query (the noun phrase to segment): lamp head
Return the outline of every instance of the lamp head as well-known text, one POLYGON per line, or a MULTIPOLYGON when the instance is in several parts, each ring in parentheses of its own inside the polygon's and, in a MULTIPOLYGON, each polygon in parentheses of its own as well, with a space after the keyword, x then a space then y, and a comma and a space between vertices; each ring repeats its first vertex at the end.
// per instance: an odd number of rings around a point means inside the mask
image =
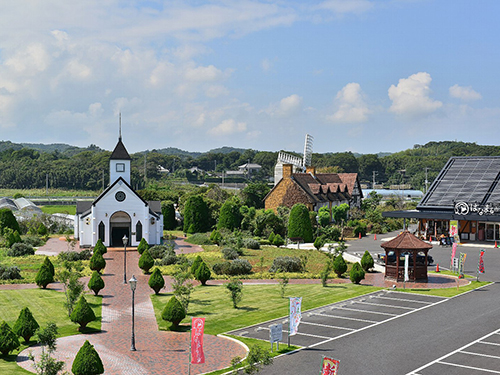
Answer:
POLYGON ((122 237, 123 244, 125 247, 128 243, 128 238, 125 234, 123 238, 122 237))
POLYGON ((136 289, 137 284, 137 280, 134 275, 133 275, 131 279, 129 280, 129 284, 132 291, 135 291, 136 289))

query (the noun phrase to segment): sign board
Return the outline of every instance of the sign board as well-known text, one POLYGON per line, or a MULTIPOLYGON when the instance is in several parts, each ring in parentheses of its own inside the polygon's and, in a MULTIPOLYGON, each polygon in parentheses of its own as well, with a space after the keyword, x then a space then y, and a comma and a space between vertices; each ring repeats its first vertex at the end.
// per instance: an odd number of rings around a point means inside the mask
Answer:
POLYGON ((281 323, 279 324, 277 324, 269 326, 270 330, 270 340, 271 344, 275 342, 278 342, 282 340, 282 335, 283 327, 281 323))
POLYGON ((457 258, 453 258, 453 269, 454 271, 458 271, 459 261, 459 259, 457 258))
POLYGON ((500 211, 500 205, 496 204, 488 203, 483 205, 475 202, 468 202, 460 201, 454 203, 454 211, 456 215, 460 215, 465 216, 471 214, 476 214, 482 216, 493 215, 497 215, 500 211))

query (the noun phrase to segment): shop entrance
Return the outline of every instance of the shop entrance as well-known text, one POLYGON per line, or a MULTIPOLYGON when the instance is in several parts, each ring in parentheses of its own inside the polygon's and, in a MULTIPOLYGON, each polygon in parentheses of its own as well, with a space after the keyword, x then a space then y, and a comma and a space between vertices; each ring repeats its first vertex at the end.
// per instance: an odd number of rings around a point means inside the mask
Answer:
POLYGON ((479 222, 478 240, 495 241, 499 241, 500 239, 500 223, 479 222))

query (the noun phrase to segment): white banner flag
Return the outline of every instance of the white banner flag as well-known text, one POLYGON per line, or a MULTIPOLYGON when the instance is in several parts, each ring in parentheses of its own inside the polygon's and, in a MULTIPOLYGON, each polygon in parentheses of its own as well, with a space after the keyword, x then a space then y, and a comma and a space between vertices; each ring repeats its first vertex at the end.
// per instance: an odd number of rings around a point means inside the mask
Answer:
POLYGON ((290 336, 295 335, 298 331, 298 327, 300 323, 301 319, 301 303, 302 297, 290 297, 290 306, 289 329, 289 334, 290 336))
POLYGON ((405 254, 405 267, 404 282, 409 281, 409 254, 405 254))

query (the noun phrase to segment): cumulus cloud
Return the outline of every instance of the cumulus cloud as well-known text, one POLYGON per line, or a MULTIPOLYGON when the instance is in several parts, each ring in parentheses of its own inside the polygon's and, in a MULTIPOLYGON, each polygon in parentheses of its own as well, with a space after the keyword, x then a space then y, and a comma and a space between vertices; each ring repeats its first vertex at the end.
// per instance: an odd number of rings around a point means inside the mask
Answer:
POLYGON ((280 102, 271 104, 265 112, 272 116, 281 117, 288 117, 299 114, 301 112, 303 99, 298 94, 293 94, 280 100, 280 102))
POLYGON ((423 72, 419 72, 408 77, 400 79, 397 86, 391 85, 388 91, 389 98, 393 101, 389 111, 399 115, 414 117, 418 117, 427 115, 442 107, 443 103, 437 100, 430 98, 430 84, 432 80, 430 74, 423 72))
POLYGON ((236 133, 240 133, 246 131, 247 127, 247 124, 243 122, 237 122, 233 119, 226 119, 219 124, 215 127, 209 130, 208 133, 215 136, 220 135, 228 135, 236 133))
POLYGON ((337 94, 334 103, 336 110, 334 114, 326 117, 329 121, 343 123, 356 123, 368 121, 368 116, 371 111, 365 102, 363 93, 359 84, 360 83, 349 83, 340 90, 337 94))
POLYGON ((474 90, 473 90, 471 86, 463 87, 465 86, 459 86, 457 83, 449 88, 449 93, 451 97, 460 99, 464 101, 473 101, 477 100, 482 99, 482 95, 474 90))

